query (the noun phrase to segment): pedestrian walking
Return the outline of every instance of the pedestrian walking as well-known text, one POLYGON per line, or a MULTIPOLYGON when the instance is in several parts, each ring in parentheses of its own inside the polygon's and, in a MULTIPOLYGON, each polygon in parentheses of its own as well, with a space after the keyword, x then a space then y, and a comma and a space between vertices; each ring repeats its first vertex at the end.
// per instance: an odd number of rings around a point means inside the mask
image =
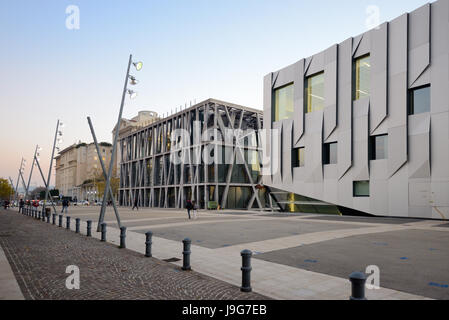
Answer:
POLYGON ((23 213, 23 211, 25 203, 23 199, 20 199, 19 204, 19 213, 23 213))
POLYGON ((193 204, 192 204, 191 200, 187 200, 186 207, 189 219, 190 221, 191 217, 190 212, 193 208, 193 204))
POLYGON ((134 207, 133 205, 132 209, 133 211, 135 207, 138 211, 139 208, 138 207, 138 201, 137 196, 134 201, 134 207))
POLYGON ((68 204, 69 206, 68 200, 64 199, 62 202, 62 209, 61 213, 64 213, 64 210, 67 214, 68 212, 68 204))
POLYGON ((192 201, 193 218, 195 221, 197 218, 197 213, 198 207, 195 201, 192 201))

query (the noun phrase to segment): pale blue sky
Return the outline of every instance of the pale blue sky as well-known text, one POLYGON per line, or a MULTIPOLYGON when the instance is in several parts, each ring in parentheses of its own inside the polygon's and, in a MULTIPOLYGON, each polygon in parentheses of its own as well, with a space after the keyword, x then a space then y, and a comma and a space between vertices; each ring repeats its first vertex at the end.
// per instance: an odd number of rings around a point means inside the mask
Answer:
MULTIPOLYGON (((88 115, 92 117, 99 140, 111 141, 111 131, 117 119, 127 60, 130 53, 144 62, 144 69, 136 75, 140 81, 138 98, 125 106, 124 117, 131 117, 143 109, 165 113, 194 99, 198 102, 210 97, 262 109, 263 76, 367 30, 365 25, 367 5, 377 5, 380 9, 380 21, 388 21, 428 2, 421 0, 320 0, 310 1, 288 0, 89 0, 1 0, 0 5, 0 60, 1 136, 0 177, 11 176, 15 180, 22 155, 31 162, 35 144, 40 144, 44 149, 41 162, 44 168, 48 167, 52 138, 57 117, 66 123, 63 148, 79 140, 92 142, 86 119, 88 115), (66 15, 65 10, 68 5, 77 5, 80 10, 80 30, 68 30, 65 25, 66 15)), ((41 184, 36 174, 33 184, 41 184)))

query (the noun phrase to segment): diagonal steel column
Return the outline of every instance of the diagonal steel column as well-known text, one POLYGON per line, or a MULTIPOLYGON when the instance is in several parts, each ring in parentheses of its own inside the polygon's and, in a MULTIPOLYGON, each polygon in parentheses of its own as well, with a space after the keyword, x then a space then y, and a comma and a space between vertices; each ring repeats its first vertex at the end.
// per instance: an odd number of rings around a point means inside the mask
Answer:
POLYGON ((125 80, 120 109, 114 137, 112 154, 109 169, 108 167, 108 172, 105 190, 102 204, 97 228, 97 232, 100 232, 100 226, 102 222, 103 224, 104 219, 106 204, 108 200, 110 185, 110 179, 112 175, 112 170, 116 153, 118 138, 119 133, 120 129, 124 105, 129 77, 130 68, 132 63, 132 55, 130 55, 125 80))
MULTIPOLYGON (((107 179, 107 174, 103 159, 102 158, 96 135, 91 121, 90 117, 87 117, 87 118, 94 142, 100 162, 102 169, 103 174, 105 179, 107 179)), ((119 214, 116 206, 114 196, 113 198, 113 193, 112 188, 109 189, 110 193, 111 200, 119 227, 120 228, 122 227, 119 214)))

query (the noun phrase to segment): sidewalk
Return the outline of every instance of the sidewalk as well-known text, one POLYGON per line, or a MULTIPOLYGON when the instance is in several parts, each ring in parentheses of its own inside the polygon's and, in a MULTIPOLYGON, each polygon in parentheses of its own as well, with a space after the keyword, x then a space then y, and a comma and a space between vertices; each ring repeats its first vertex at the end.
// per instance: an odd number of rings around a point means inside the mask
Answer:
POLYGON ((3 249, 0 253, 0 298, 5 299, 60 300, 145 300, 149 299, 160 300, 241 300, 268 299, 256 293, 245 294, 240 291, 239 287, 195 272, 183 272, 177 266, 152 258, 146 258, 140 253, 125 249, 118 249, 116 245, 101 242, 94 238, 89 238, 12 211, 7 212, 2 210, 0 214, 0 235, 8 234, 7 238, 0 236, 0 245, 3 249), (79 266, 80 274, 80 290, 70 290, 66 288, 66 279, 71 275, 66 273, 66 268, 71 265, 79 266), (3 250, 9 262, 2 256, 3 250))

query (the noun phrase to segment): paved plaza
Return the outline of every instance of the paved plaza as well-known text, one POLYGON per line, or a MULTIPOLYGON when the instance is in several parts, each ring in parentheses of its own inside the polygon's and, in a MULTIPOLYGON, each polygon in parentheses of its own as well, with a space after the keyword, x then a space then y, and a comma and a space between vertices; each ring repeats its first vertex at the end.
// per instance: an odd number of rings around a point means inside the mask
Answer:
MULTIPOLYGON (((380 267, 380 290, 367 290, 367 299, 449 299, 449 246, 449 229, 446 222, 410 219, 347 217, 304 214, 293 215, 238 211, 200 211, 197 220, 188 220, 186 211, 149 209, 145 208, 133 211, 128 208, 119 208, 122 224, 127 227, 127 248, 141 254, 145 249, 145 232, 153 231, 153 256, 159 260, 182 259, 182 240, 187 237, 192 240, 192 267, 197 272, 238 287, 241 282, 241 250, 248 249, 254 251, 252 282, 253 290, 260 295, 275 299, 348 299, 350 292, 349 274, 354 271, 364 271, 370 264, 380 267)), ((69 207, 69 217, 82 219, 82 234, 86 233, 86 220, 92 220, 95 231, 100 207, 69 207)), ((105 219, 108 225, 108 241, 115 246, 119 243, 119 231, 112 208, 108 208, 105 219)), ((57 227, 45 226, 50 228, 49 238, 54 232, 59 232, 57 227)), ((178 260, 169 264, 178 268, 183 262, 178 260)), ((93 237, 100 238, 99 234, 94 232, 93 237)), ((121 250, 116 249, 116 254, 121 254, 121 250)))

